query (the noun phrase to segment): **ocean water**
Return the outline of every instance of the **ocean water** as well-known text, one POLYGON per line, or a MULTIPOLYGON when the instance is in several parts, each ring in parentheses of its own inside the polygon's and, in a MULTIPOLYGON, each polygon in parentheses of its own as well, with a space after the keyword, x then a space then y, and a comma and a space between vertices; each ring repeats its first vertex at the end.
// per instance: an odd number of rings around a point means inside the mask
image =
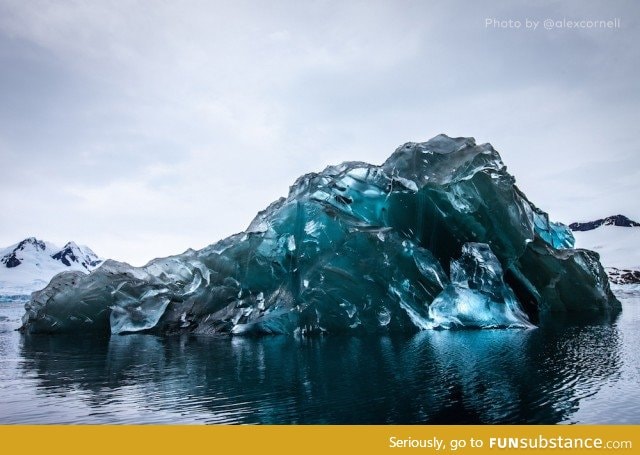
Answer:
POLYGON ((83 336, 26 336, 16 332, 23 310, 23 302, 0 303, 0 423, 170 423, 358 424, 417 423, 640 423, 640 294, 621 294, 623 312, 613 320, 592 319, 569 323, 557 320, 531 330, 433 331, 407 336, 329 336, 307 339, 279 336, 248 338, 157 337, 149 335, 117 336, 105 339, 83 336))

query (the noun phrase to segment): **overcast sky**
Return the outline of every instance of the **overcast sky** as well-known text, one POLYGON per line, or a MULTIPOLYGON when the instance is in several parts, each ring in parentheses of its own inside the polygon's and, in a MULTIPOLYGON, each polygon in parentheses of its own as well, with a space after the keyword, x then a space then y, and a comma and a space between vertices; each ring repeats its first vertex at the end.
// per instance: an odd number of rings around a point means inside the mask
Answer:
POLYGON ((640 173, 638 139, 640 120, 640 54, 639 7, 635 1, 538 1, 534 2, 370 1, 48 1, 0 0, 0 247, 34 236, 61 244, 71 239, 90 246, 100 255, 141 265, 151 258, 202 247, 245 228, 256 212, 286 192, 298 175, 349 159, 380 163, 405 141, 425 141, 439 133, 472 137, 494 145, 528 197, 555 219, 566 223, 619 213, 640 219, 640 173), (620 29, 594 29, 526 29, 525 20, 620 19, 620 29), (522 21, 521 29, 487 26, 487 19, 522 21))

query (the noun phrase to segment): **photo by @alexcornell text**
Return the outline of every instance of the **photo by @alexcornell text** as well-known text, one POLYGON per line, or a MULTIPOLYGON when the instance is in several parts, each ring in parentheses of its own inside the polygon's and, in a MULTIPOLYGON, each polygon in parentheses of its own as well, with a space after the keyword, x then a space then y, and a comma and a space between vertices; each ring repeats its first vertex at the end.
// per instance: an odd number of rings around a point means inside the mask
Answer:
POLYGON ((593 19, 587 19, 581 18, 577 19, 563 18, 513 18, 506 18, 486 17, 484 20, 484 28, 496 30, 520 30, 534 31, 545 30, 549 31, 554 30, 617 30, 621 28, 621 18, 593 19))

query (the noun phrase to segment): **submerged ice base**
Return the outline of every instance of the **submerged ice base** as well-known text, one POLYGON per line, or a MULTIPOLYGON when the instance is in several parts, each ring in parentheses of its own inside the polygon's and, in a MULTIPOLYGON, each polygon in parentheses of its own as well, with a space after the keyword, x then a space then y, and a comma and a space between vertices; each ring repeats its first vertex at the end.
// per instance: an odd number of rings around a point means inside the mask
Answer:
POLYGON ((114 334, 134 332, 220 334, 316 333, 346 331, 403 331, 438 328, 462 328, 531 327, 543 314, 588 312, 613 313, 620 310, 596 253, 575 248, 571 231, 562 224, 550 222, 548 216, 528 201, 490 144, 476 145, 472 138, 450 138, 441 134, 425 143, 407 143, 396 150, 382 166, 352 161, 300 177, 291 188, 288 197, 279 199, 257 215, 246 230, 203 249, 152 261, 140 269, 110 260, 88 275, 69 273, 58 274, 44 290, 34 293, 23 318, 23 330, 34 333, 102 331, 114 334))

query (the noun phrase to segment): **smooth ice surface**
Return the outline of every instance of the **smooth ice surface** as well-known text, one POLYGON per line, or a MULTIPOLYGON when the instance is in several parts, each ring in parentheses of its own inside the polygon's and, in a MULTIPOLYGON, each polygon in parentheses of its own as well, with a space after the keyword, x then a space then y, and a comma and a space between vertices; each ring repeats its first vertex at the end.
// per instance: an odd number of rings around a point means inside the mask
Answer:
POLYGON ((550 222, 547 215, 528 201, 490 144, 476 145, 472 138, 452 138, 440 135, 425 143, 408 143, 398 148, 381 167, 361 162, 348 162, 300 177, 290 189, 288 197, 279 199, 257 215, 246 230, 203 249, 152 261, 140 269, 110 260, 87 276, 60 274, 42 291, 34 293, 23 319, 23 329, 30 332, 72 332, 79 331, 226 334, 317 333, 347 331, 406 331, 439 327, 527 327, 544 315, 556 312, 617 312, 621 305, 613 295, 596 253, 573 249, 573 236, 565 226, 550 222))

